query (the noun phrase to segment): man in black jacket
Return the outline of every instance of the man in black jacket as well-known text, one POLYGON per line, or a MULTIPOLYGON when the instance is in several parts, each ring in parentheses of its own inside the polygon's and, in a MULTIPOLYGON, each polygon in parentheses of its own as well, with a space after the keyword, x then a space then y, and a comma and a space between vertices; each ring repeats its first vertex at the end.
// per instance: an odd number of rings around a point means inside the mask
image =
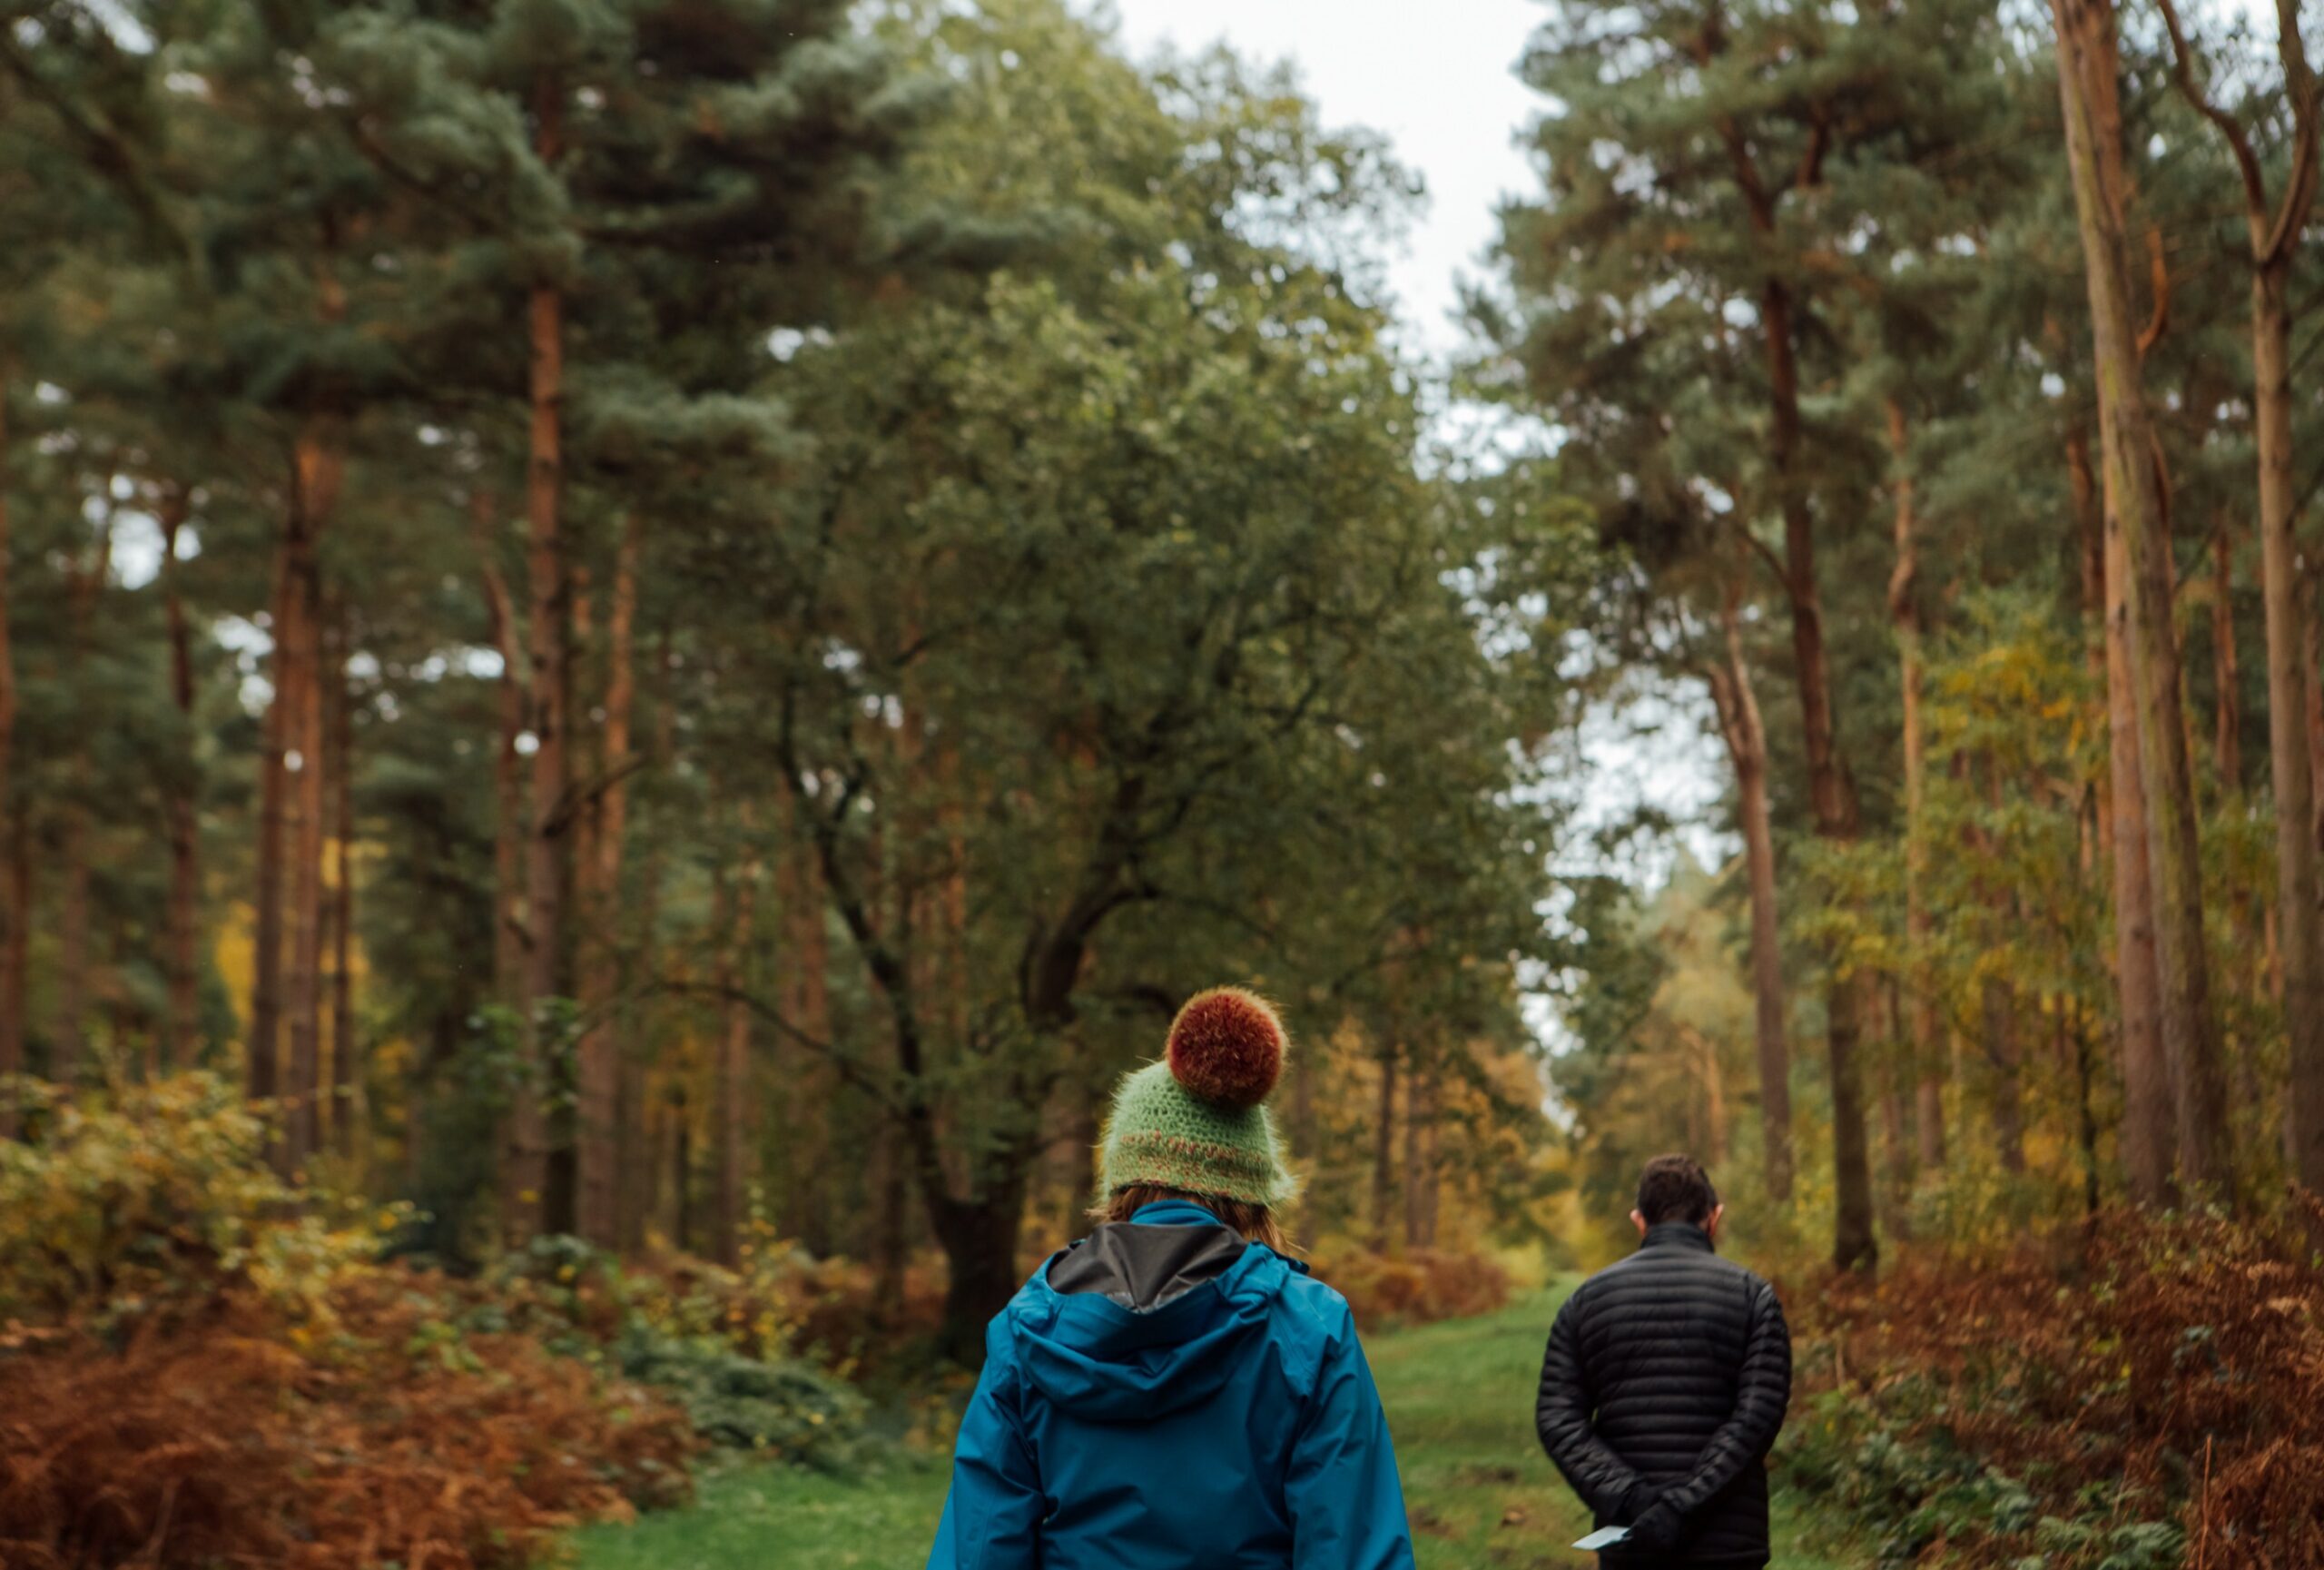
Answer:
POLYGON ((1601 1555, 1607 1570, 1761 1570, 1771 1558, 1766 1457, 1782 1424, 1789 1398, 1791 1352, 1787 1328, 1774 1290, 1766 1281, 1714 1252, 1722 1209, 1703 1167, 1689 1157, 1659 1156, 1645 1168, 1631 1219, 1644 1239, 1635 1254, 1590 1278, 1570 1297, 1557 1316, 1548 1341, 1536 1407, 1537 1429, 1550 1456, 1602 1526, 1627 1526, 1630 1536, 1601 1555))

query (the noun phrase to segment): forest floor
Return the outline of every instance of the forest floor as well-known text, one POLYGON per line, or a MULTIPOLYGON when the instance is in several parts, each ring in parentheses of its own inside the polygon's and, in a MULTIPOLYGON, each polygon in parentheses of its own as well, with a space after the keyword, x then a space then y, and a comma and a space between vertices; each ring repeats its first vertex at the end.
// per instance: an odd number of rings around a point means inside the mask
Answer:
MULTIPOLYGON (((1547 1325, 1568 1284, 1556 1291, 1527 1297, 1498 1313, 1371 1337, 1366 1345, 1394 1435, 1421 1570, 1581 1570, 1595 1559, 1568 1547, 1590 1523, 1541 1451, 1531 1427, 1531 1396, 1547 1325)), ((921 1570, 942 1505, 948 1470, 936 1456, 908 1456, 874 1476, 847 1481, 788 1468, 736 1465, 706 1477, 694 1505, 646 1516, 635 1526, 590 1528, 574 1538, 576 1570, 766 1570, 794 1565, 841 1570, 921 1570)), ((1787 1496, 1777 1494, 1776 1570, 1838 1570, 1845 1562, 1806 1551, 1787 1496)))

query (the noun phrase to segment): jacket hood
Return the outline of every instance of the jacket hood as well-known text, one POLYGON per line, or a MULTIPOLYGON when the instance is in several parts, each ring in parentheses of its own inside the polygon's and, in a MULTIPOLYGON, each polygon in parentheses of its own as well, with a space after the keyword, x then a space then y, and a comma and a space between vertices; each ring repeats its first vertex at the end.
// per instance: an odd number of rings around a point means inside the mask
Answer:
POLYGON ((1305 1269, 1258 1244, 1247 1244, 1194 1204, 1168 1202, 1143 1208, 1130 1223, 1105 1226, 1073 1249, 1050 1258, 1008 1310, 1026 1379, 1043 1397, 1059 1407, 1094 1422, 1144 1421, 1206 1400, 1227 1383, 1246 1350, 1264 1336, 1273 1304, 1293 1275, 1305 1269))

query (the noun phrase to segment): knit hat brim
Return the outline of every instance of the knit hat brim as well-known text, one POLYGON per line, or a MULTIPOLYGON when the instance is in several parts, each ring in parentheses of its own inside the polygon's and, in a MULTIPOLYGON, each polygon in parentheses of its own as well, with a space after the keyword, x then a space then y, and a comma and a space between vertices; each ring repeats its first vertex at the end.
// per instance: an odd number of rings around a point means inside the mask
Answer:
POLYGON ((1285 1164, 1273 1119, 1264 1106, 1228 1108, 1196 1096, 1175 1078, 1167 1062, 1157 1062, 1127 1076, 1116 1096, 1102 1150, 1103 1181, 1108 1192, 1147 1185, 1275 1208, 1296 1197, 1297 1184, 1285 1164))

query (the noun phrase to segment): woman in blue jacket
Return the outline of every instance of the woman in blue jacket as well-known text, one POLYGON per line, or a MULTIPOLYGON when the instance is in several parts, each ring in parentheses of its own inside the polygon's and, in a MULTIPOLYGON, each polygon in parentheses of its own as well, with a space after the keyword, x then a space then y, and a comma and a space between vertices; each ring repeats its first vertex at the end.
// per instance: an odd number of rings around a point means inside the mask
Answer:
POLYGON ((1172 1026, 1165 1059, 1127 1077, 1117 1094, 1102 1153, 1105 1195, 1092 1235, 1048 1259, 989 1328, 987 1362, 960 1430, 951 1486, 929 1570, 1411 1570, 1413 1562, 1397 1470, 1382 1408, 1344 1299, 1284 1255, 1275 1211, 1294 1191, 1264 1100, 1279 1077, 1286 1042, 1274 1009, 1249 992, 1222 988, 1190 999, 1172 1026))

